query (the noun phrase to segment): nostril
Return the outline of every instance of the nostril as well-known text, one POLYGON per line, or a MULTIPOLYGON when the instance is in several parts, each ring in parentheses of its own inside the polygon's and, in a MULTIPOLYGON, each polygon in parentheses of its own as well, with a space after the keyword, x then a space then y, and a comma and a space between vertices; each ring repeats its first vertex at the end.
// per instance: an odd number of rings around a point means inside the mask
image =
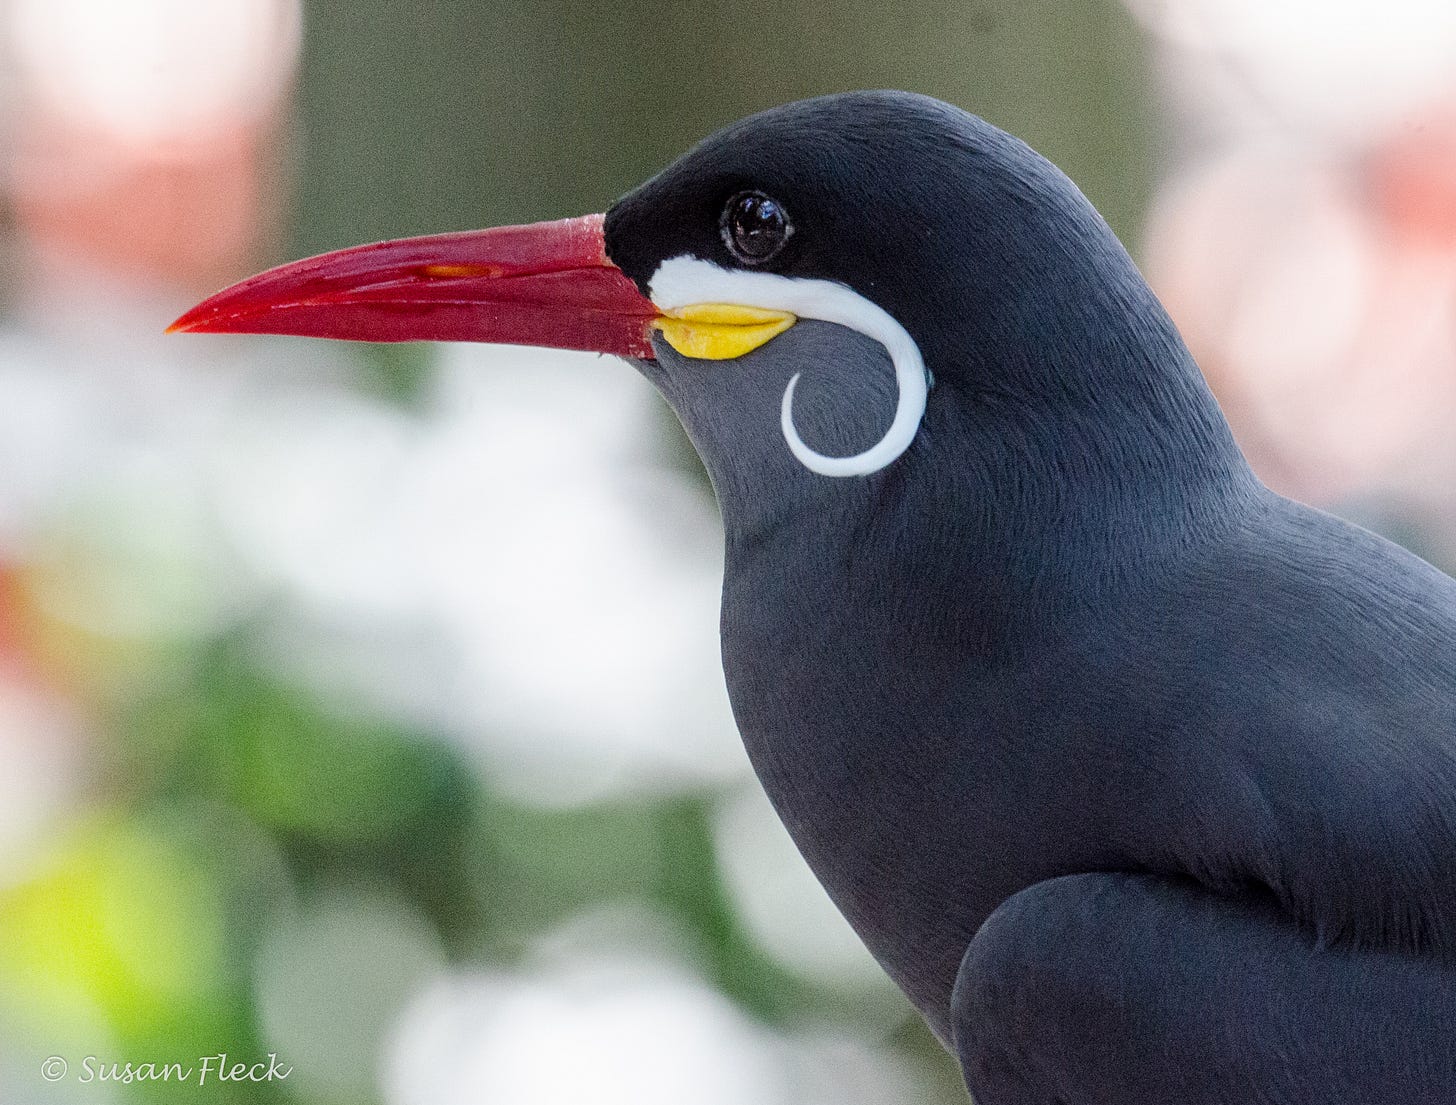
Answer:
POLYGON ((469 279, 474 278, 495 279, 504 275, 504 269, 498 265, 480 264, 433 264, 424 266, 419 271, 419 275, 429 279, 469 279))

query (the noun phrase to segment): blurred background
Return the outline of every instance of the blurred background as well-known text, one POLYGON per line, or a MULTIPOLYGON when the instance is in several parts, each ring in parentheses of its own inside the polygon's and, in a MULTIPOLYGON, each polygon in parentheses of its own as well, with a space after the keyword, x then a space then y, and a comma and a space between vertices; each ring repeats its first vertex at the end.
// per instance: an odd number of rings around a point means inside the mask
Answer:
POLYGON ((1357 518, 1450 569, 1456 560, 1456 13, 1450 0, 931 0, 912 6, 779 0, 772 4, 443 0, 0 0, 0 1103, 220 1101, 330 1105, 682 1105, 881 1105, 964 1101, 954 1069, 832 911, 758 792, 734 733, 716 655, 719 528, 707 484, 669 414, 626 364, 590 356, 464 346, 381 346, 161 335, 166 323, 206 293, 265 264, 373 239, 595 212, 703 135, 742 114, 796 97, 855 87, 903 87, 947 98, 1023 136, 1069 171, 1125 238, 1177 318, 1262 476, 1279 490, 1357 518), (184 1063, 223 1051, 248 1064, 275 1053, 288 1078, 207 1086, 123 1080, 122 1063, 184 1063))

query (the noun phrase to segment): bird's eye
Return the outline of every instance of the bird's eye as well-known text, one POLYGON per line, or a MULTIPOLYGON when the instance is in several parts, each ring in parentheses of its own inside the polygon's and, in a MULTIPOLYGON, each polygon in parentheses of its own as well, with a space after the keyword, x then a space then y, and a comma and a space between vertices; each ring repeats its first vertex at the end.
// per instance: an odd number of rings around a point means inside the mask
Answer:
POLYGON ((720 221, 721 234, 730 253, 743 264, 756 265, 765 262, 778 253, 793 232, 792 224, 785 210, 777 201, 759 191, 745 191, 734 195, 727 203, 720 221))

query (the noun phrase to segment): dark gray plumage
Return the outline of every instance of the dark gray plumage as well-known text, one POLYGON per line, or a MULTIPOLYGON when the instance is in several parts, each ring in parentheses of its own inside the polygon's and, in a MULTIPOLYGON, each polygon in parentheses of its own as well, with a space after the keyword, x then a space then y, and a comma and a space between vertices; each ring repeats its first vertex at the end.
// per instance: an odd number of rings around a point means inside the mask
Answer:
POLYGON ((853 480, 817 477, 791 458, 778 432, 778 402, 790 375, 801 371, 796 421, 810 445, 847 454, 878 438, 893 408, 894 381, 882 347, 845 328, 806 321, 736 362, 686 360, 663 343, 644 368, 680 416, 712 475, 728 532, 722 643, 733 707, 757 771, 804 855, 876 956, 958 1056, 979 1105, 1403 1105, 1456 1101, 1456 583, 1384 539, 1268 492, 1250 473, 1182 340, 1116 239, 1071 182, 1028 148, 978 119, 923 97, 875 92, 823 98, 771 111, 727 128, 612 208, 605 227, 611 258, 644 287, 660 261, 684 253, 730 266, 716 224, 725 194, 760 188, 793 212, 796 234, 771 271, 841 281, 892 313, 915 338, 936 381, 913 446, 886 470, 853 480))

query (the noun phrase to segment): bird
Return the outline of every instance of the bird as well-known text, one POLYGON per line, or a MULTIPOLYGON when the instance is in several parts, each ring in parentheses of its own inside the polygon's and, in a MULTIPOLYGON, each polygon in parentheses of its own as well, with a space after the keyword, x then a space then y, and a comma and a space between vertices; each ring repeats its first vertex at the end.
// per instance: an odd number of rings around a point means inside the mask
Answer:
POLYGON ((977 1105, 1432 1105, 1456 1102, 1456 580, 1384 538, 1271 491, 1253 473, 1179 331, 1111 229, 1068 177, 1018 139, 960 108, 911 92, 838 93, 775 107, 722 128, 598 215, 360 246, 281 266, 217 293, 174 323, 176 331, 278 333, 378 341, 455 340, 539 344, 622 355, 648 377, 676 413, 706 467, 725 523, 721 653, 734 716, 756 773, 806 861, 870 951, 956 1059, 977 1105))

